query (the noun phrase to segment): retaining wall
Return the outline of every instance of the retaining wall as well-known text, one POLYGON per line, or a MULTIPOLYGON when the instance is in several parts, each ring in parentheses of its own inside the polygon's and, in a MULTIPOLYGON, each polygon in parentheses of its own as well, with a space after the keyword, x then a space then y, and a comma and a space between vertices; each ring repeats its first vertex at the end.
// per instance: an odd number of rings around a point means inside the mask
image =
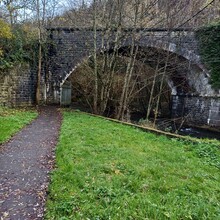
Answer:
POLYGON ((0 73, 0 105, 7 106, 15 107, 16 106, 27 106, 31 105, 35 102, 36 80, 36 76, 35 72, 31 71, 29 66, 27 65, 19 65, 15 68, 3 73, 0 73))

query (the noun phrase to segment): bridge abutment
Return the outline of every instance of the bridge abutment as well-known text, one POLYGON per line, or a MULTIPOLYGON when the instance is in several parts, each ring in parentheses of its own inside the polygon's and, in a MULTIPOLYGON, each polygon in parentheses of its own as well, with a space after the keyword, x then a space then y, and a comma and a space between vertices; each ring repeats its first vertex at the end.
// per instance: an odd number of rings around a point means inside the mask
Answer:
POLYGON ((220 127, 220 97, 197 96, 191 95, 173 95, 172 98, 172 118, 177 119, 181 119, 181 123, 182 122, 186 123, 192 126, 201 126, 205 125, 215 127, 220 127))

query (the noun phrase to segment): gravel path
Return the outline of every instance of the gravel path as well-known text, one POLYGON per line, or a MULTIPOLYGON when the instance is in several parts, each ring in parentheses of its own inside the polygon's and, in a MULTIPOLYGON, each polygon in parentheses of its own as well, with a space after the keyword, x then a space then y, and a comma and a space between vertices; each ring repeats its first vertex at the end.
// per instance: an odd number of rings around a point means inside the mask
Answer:
POLYGON ((38 118, 11 139, 11 141, 0 146, 0 220, 27 220, 42 219, 43 217, 47 186, 49 181, 48 174, 53 167, 54 163, 54 149, 56 145, 61 122, 61 117, 56 107, 42 107, 38 118))

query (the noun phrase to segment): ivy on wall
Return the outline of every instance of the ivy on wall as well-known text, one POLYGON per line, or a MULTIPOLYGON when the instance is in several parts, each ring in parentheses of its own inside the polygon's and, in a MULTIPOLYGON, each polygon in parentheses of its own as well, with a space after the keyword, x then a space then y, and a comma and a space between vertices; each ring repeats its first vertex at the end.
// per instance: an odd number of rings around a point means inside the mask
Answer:
POLYGON ((210 83, 212 84, 213 88, 220 89, 220 22, 216 23, 206 27, 203 27, 196 31, 196 36, 199 42, 200 54, 204 63, 205 63, 210 70, 211 72, 211 79, 210 83))

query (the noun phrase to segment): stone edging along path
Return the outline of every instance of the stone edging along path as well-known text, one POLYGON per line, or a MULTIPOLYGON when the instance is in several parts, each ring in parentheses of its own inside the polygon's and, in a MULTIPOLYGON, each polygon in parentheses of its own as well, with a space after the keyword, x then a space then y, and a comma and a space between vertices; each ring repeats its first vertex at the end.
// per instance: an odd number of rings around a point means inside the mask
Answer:
POLYGON ((48 174, 54 165, 54 150, 57 143, 61 121, 61 114, 57 111, 56 107, 50 106, 48 107, 40 107, 39 116, 34 121, 19 132, 9 141, 1 145, 0 158, 0 219, 3 220, 28 220, 43 219, 46 192, 49 180, 48 174))

